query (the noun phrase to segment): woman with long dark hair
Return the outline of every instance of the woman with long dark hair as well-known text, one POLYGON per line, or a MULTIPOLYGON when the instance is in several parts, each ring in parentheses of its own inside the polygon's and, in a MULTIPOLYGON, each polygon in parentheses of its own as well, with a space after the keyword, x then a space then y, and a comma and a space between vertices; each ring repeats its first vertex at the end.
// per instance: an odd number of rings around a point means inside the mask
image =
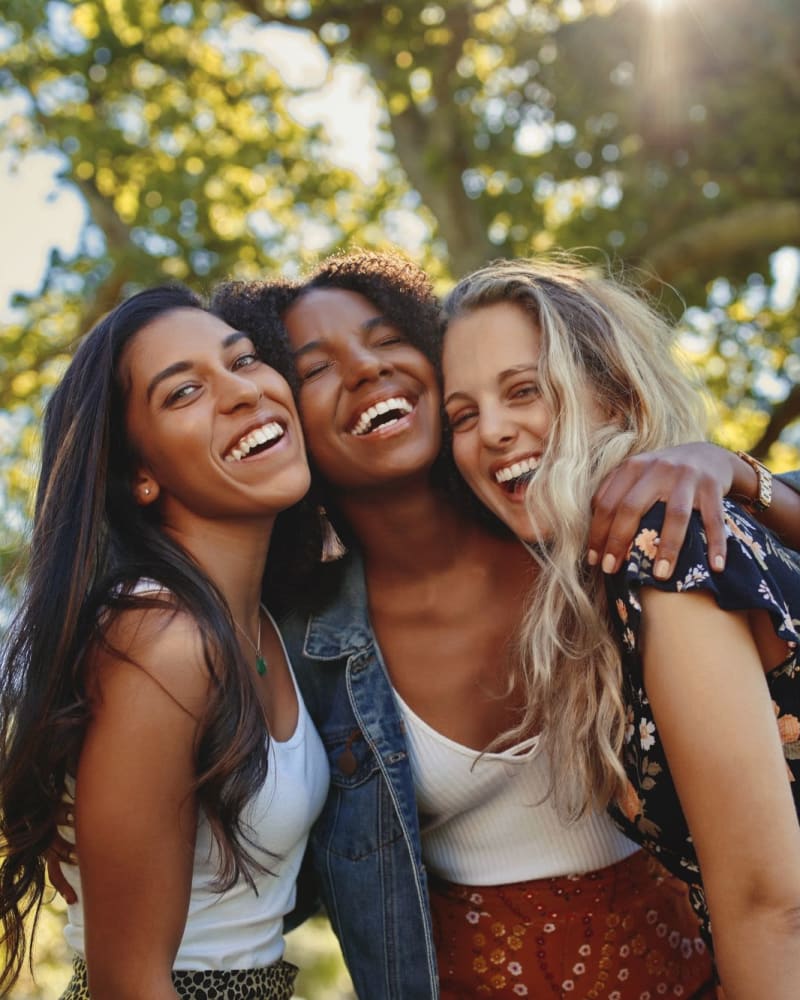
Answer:
MULTIPOLYGON (((296 877, 311 823, 322 805, 329 777, 322 747, 303 706, 277 630, 264 605, 266 556, 277 517, 284 513, 280 532, 290 535, 304 523, 301 502, 310 481, 299 421, 287 379, 259 359, 249 338, 212 314, 186 288, 164 287, 135 294, 103 319, 84 339, 47 407, 27 586, 4 645, 0 694, 1 909, 6 953, 0 986, 11 987, 28 952, 26 917, 37 914, 44 890, 44 855, 53 840, 64 798, 72 805, 80 862, 66 874, 81 889, 70 911, 66 937, 76 950, 75 971, 65 996, 101 998, 290 997, 295 969, 283 960, 283 917, 294 905, 296 877)), ((288 566, 274 566, 267 578, 277 591, 288 578, 288 566)))

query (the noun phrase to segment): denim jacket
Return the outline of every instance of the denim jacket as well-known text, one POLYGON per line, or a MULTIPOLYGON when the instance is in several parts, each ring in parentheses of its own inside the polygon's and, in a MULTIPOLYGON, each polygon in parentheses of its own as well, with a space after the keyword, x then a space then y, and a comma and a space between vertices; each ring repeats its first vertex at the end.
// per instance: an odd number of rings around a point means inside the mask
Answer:
POLYGON ((357 995, 365 1000, 438 1000, 439 993, 425 870, 422 862, 419 823, 403 725, 368 616, 366 590, 361 559, 352 551, 348 556, 344 584, 326 610, 311 617, 294 615, 281 622, 281 629, 305 703, 327 750, 331 775, 328 798, 310 836, 306 859, 316 875, 316 886, 341 945, 357 995))

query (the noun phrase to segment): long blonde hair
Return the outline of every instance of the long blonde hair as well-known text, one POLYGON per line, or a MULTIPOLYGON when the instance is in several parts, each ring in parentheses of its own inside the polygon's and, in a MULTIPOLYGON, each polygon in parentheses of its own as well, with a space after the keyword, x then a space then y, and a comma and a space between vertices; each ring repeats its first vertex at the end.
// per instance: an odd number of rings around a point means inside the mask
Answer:
POLYGON ((554 417, 543 458, 527 490, 526 503, 537 538, 546 530, 551 540, 532 549, 541 569, 529 600, 520 635, 521 676, 525 697, 523 718, 503 739, 520 739, 540 729, 542 744, 552 763, 551 793, 563 818, 575 818, 591 808, 603 807, 623 790, 625 778, 620 759, 625 723, 619 650, 610 630, 602 572, 588 568, 585 560, 592 496, 604 477, 628 455, 703 438, 707 411, 701 394, 680 367, 673 350, 674 332, 641 296, 575 260, 497 261, 462 279, 443 302, 447 320, 499 302, 515 302, 541 330, 540 390, 554 417), (599 419, 589 400, 595 400, 606 419, 599 419), (547 530, 537 522, 537 511, 546 515, 547 530))

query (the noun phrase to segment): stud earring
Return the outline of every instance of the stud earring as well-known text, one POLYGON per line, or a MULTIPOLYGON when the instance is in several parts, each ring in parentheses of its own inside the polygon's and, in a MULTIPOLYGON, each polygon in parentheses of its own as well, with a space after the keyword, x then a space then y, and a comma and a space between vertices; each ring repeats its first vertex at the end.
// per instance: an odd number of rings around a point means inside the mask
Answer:
POLYGON ((151 491, 150 492, 150 488, 146 487, 143 490, 143 492, 145 496, 149 496, 151 491))

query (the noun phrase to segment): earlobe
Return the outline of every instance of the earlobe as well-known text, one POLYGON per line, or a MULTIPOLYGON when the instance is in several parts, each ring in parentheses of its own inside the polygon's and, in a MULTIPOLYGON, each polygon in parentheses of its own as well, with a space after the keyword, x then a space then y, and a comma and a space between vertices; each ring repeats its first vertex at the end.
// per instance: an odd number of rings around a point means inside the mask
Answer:
POLYGON ((136 478, 133 484, 133 492, 136 503, 141 506, 146 506, 154 502, 158 499, 159 491, 158 484, 148 474, 140 473, 136 478))

